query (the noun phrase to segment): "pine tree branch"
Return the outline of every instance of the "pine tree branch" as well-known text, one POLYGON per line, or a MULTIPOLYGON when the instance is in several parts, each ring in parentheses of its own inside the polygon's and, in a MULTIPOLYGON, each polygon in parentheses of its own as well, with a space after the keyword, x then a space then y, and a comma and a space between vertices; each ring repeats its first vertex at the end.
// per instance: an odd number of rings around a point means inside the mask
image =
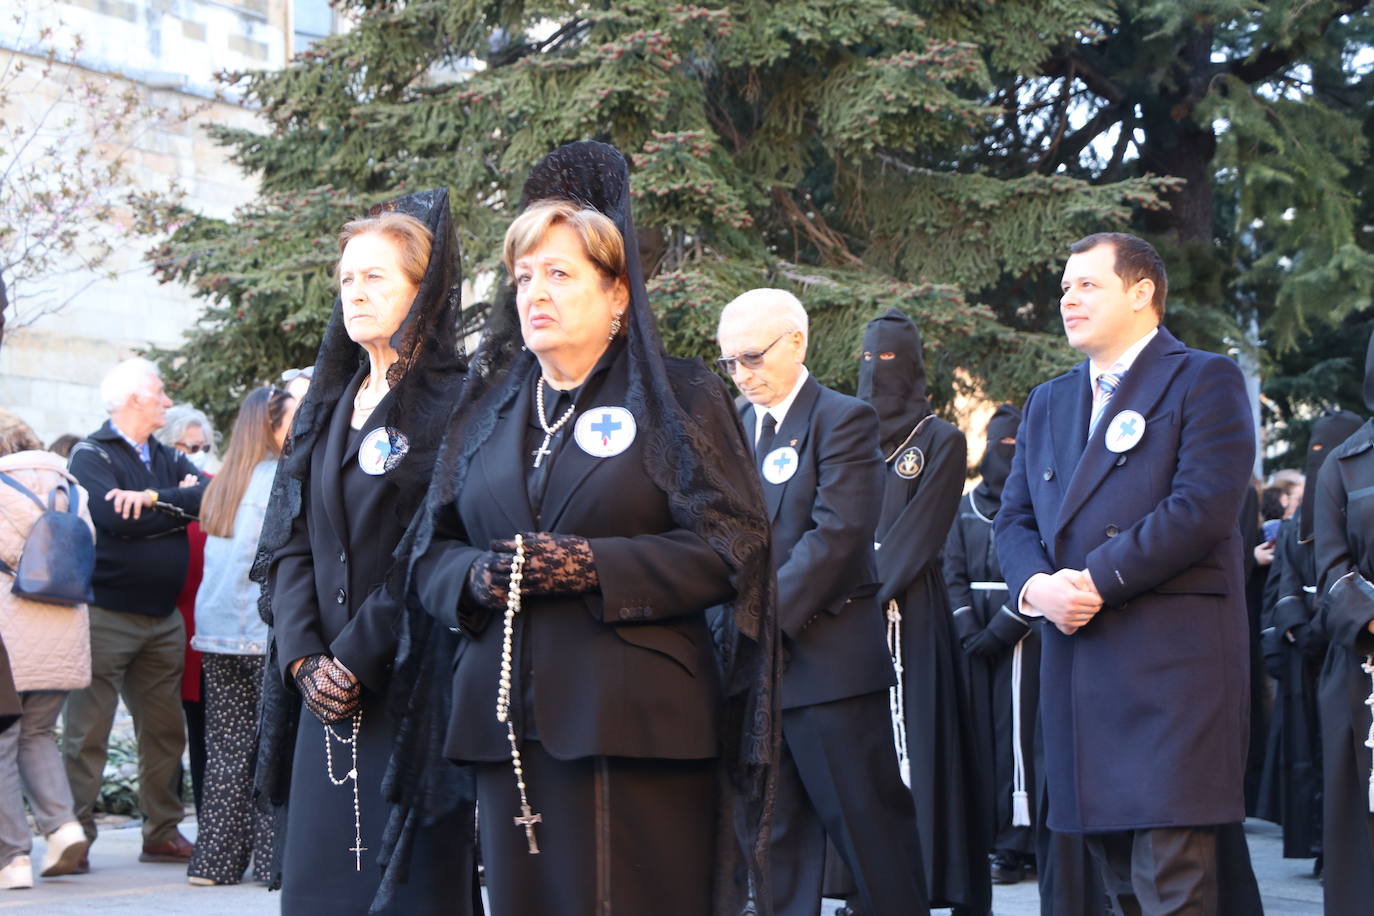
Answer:
POLYGON ((1052 172, 1059 164, 1074 161, 1086 146, 1093 142, 1098 136, 1115 124, 1121 121, 1131 106, 1118 104, 1108 104, 1100 109, 1084 126, 1071 134, 1060 144, 1056 138, 1057 152, 1053 146, 1036 162, 1036 170, 1046 174, 1052 172))
POLYGON ((1314 45, 1321 42, 1332 24, 1342 17, 1352 14, 1370 5, 1370 0, 1350 0, 1334 7, 1322 21, 1319 28, 1309 30, 1305 39, 1280 47, 1270 46, 1244 59, 1231 62, 1225 69, 1232 75, 1250 85, 1262 82, 1300 58, 1307 56, 1314 45))
POLYGON ((805 214, 786 189, 776 186, 773 190, 773 197, 781 206, 790 223, 796 227, 824 252, 834 260, 854 266, 863 266, 863 260, 851 252, 839 234, 829 226, 821 215, 816 212, 805 214))

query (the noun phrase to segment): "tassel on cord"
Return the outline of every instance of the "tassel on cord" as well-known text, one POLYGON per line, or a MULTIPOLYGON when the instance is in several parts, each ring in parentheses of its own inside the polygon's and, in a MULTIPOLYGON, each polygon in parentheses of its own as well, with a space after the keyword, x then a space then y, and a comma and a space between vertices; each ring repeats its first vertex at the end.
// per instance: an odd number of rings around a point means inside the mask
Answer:
POLYGON ((901 641, 901 615, 896 599, 890 599, 886 611, 888 649, 893 661, 896 677, 896 685, 889 689, 889 701, 894 741, 902 780, 907 787, 911 786, 910 763, 908 754, 904 710, 904 683, 901 641))
POLYGON ((1013 806, 1012 827, 1031 827, 1031 820, 1028 794, 1026 788, 1026 776, 1022 742, 1021 697, 1021 687, 1023 668, 1024 635, 1016 644, 1013 651, 1011 678, 1013 771, 1012 802, 1013 806))
MULTIPOLYGON (((1371 710, 1371 720, 1370 731, 1364 743, 1374 753, 1374 655, 1367 655, 1361 666, 1364 672, 1371 677, 1371 692, 1364 702, 1371 710)), ((1369 782, 1369 811, 1374 814, 1374 766, 1371 766, 1369 782)))

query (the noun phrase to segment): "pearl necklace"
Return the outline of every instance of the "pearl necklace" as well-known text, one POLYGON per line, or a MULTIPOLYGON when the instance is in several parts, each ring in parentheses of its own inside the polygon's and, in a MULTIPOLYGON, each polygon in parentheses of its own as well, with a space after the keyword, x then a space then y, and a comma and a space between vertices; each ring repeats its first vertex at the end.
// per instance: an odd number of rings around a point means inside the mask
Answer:
POLYGON ((516 533, 514 554, 504 622, 500 677, 496 710, 496 719, 507 726, 507 735, 511 750, 513 770, 520 799, 521 815, 514 817, 515 826, 525 829, 529 854, 540 854, 534 831, 535 824, 542 822, 542 815, 533 812, 528 802, 523 773, 522 760, 514 728, 509 716, 512 685, 514 619, 521 609, 521 583, 525 555, 522 535, 516 533))
POLYGON ((355 846, 347 850, 355 853, 355 870, 361 872, 361 852, 368 848, 361 845, 360 811, 358 777, 358 740, 362 718, 361 710, 352 717, 351 737, 345 738, 338 736, 330 725, 325 725, 325 743, 327 774, 330 781, 336 787, 341 786, 350 780, 353 782, 353 806, 355 826, 355 846), (332 745, 334 741, 350 747, 351 753, 351 769, 340 778, 335 778, 332 756, 332 745))
POLYGON ((544 391, 545 379, 541 373, 536 395, 538 420, 545 434, 544 439, 540 447, 531 454, 534 458, 533 468, 539 468, 544 457, 552 453, 548 447, 554 435, 565 425, 572 415, 575 409, 575 404, 569 406, 559 419, 551 426, 546 423, 545 418, 544 391))

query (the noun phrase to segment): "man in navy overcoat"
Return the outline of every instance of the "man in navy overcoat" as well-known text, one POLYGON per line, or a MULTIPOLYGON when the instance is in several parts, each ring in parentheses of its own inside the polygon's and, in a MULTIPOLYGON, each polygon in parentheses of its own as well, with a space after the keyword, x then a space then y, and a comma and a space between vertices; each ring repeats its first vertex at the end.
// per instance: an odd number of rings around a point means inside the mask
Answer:
POLYGON ((1088 360, 1033 390, 1026 403, 1014 464, 996 523, 997 549, 1010 591, 1027 617, 1044 616, 1041 696, 1051 829, 1086 835, 1120 914, 1215 914, 1218 907, 1218 828, 1245 818, 1242 790, 1248 731, 1248 643, 1241 550, 1236 521, 1255 455, 1254 431, 1242 374, 1227 357, 1186 348, 1161 327, 1168 282, 1161 259, 1149 244, 1132 236, 1105 232, 1074 243, 1063 274, 1061 312, 1068 342, 1088 360))

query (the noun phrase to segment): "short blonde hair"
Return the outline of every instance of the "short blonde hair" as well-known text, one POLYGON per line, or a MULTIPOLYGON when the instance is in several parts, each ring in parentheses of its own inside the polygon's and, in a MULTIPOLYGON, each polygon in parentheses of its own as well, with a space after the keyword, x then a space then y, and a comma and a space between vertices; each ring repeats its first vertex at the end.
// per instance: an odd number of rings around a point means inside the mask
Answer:
POLYGON ((614 222, 599 211, 565 200, 544 200, 532 204, 514 220, 506 232, 503 248, 503 262, 508 272, 514 274, 514 262, 537 246, 553 226, 563 224, 573 229, 580 237, 587 257, 611 280, 626 278, 627 273, 625 241, 614 222))
MULTIPOLYGON (((425 224, 410 215, 392 211, 383 213, 378 216, 350 221, 342 227, 339 237, 339 252, 341 256, 349 240, 367 234, 378 234, 392 242, 399 251, 399 262, 408 280, 418 287, 421 283, 429 263, 433 242, 433 233, 425 224)), ((336 264, 336 281, 338 278, 338 268, 336 264)))
POLYGON ((8 411, 0 410, 0 456, 12 454, 17 452, 43 449, 43 444, 29 425, 18 416, 8 411))

